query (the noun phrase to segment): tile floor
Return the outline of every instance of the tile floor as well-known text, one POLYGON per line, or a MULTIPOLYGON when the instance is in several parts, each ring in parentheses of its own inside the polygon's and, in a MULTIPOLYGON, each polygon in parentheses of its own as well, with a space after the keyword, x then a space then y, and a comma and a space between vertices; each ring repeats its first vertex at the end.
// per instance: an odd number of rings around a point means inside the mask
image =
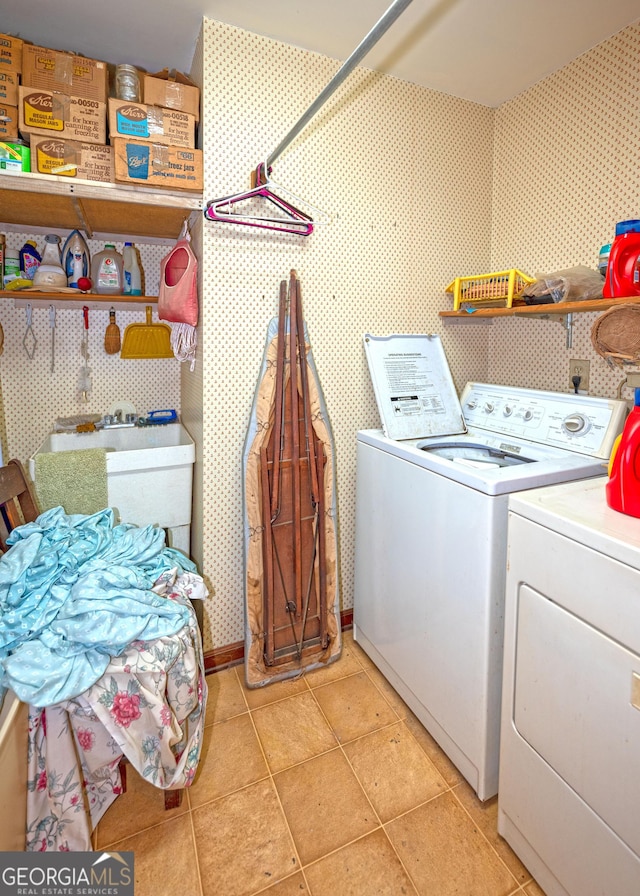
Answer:
POLYGON ((347 631, 342 658, 325 669, 258 690, 245 689, 242 665, 208 676, 209 696, 203 753, 195 783, 184 795, 181 807, 165 813, 162 794, 130 770, 127 790, 106 813, 94 835, 94 847, 135 851, 136 896, 353 896, 545 896, 496 830, 497 800, 481 804, 471 789, 347 631))

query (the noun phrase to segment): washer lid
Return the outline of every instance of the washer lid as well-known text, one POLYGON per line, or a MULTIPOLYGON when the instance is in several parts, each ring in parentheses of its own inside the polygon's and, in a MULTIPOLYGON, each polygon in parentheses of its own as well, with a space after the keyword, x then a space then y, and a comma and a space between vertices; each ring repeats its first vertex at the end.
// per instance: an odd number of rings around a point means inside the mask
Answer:
POLYGON ((465 433, 467 428, 441 342, 438 335, 393 335, 382 337, 364 334, 364 345, 384 434, 390 439, 399 440, 465 433))

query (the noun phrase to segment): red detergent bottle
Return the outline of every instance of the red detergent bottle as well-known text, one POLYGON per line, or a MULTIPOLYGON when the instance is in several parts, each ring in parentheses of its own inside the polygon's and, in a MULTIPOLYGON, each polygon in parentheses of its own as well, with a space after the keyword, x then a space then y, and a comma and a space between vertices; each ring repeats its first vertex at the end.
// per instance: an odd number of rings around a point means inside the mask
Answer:
MULTIPOLYGON (((640 282, 635 275, 636 265, 640 256, 640 232, 636 230, 631 229, 617 233, 611 248, 603 289, 603 298, 626 297, 640 296, 640 282)), ((619 226, 640 227, 639 221, 621 222, 619 226)))
POLYGON ((627 419, 622 433, 613 450, 609 468, 609 479, 605 487, 607 504, 614 510, 636 517, 640 517, 640 388, 636 388, 634 406, 627 419))

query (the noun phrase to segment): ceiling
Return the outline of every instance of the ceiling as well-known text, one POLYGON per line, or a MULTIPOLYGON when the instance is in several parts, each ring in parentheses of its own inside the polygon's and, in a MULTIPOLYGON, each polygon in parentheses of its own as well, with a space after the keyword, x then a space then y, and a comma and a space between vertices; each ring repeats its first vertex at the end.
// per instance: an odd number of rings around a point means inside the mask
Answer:
MULTIPOLYGON (((422 0, 413 0, 360 64, 417 84, 495 108, 639 18, 638 0, 422 0)), ((66 0, 56 3, 32 0, 3 4, 0 24, 3 31, 44 46, 77 52, 113 63, 130 63, 152 73, 166 66, 189 72, 203 16, 344 61, 354 50, 391 5, 391 0, 188 0, 108 0, 107 6, 88 0, 66 0)))

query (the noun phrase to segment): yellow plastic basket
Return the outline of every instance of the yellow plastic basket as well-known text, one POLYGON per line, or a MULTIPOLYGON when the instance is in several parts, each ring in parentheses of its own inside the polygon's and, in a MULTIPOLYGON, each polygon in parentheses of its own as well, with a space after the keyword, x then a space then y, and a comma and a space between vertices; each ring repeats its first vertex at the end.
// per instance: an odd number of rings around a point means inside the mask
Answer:
POLYGON ((459 310, 462 303, 477 304, 489 302, 495 304, 504 302, 506 307, 512 307, 513 299, 519 297, 527 285, 535 282, 535 278, 530 277, 515 268, 503 271, 474 276, 456 277, 446 288, 446 293, 453 293, 454 303, 453 310, 459 310))

